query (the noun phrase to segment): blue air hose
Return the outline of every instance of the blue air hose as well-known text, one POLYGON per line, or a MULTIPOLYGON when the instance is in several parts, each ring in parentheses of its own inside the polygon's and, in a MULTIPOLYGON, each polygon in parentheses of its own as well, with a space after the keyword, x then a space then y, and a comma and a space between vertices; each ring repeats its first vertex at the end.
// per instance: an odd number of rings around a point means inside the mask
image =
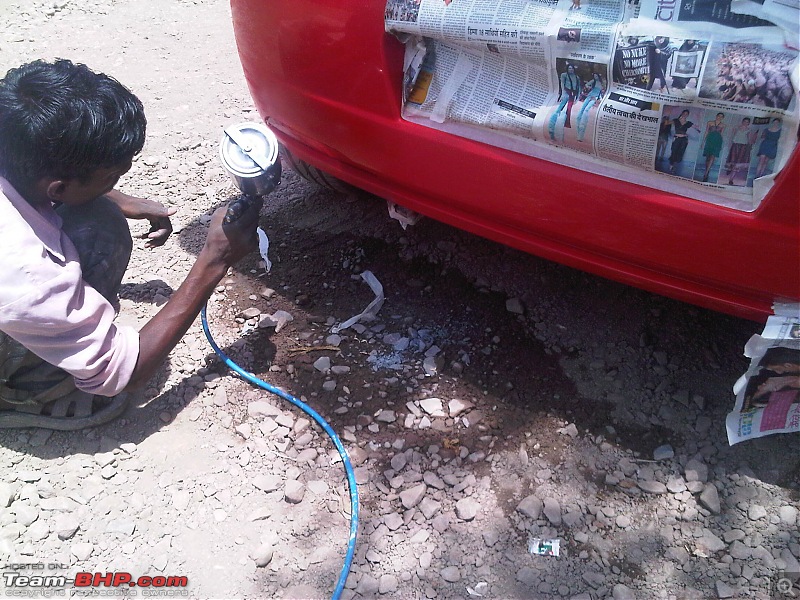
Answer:
POLYGON ((351 510, 349 538, 345 560, 336 587, 332 596, 332 600, 338 600, 341 595, 354 558, 358 526, 358 519, 359 507, 357 486, 354 471, 348 454, 339 437, 327 422, 310 406, 284 391, 262 380, 247 372, 227 356, 216 344, 209 330, 206 314, 206 305, 201 309, 201 321, 204 332, 212 348, 228 367, 237 373, 250 383, 280 397, 294 405, 313 418, 315 422, 319 425, 332 440, 342 459, 346 473, 349 490, 351 510))

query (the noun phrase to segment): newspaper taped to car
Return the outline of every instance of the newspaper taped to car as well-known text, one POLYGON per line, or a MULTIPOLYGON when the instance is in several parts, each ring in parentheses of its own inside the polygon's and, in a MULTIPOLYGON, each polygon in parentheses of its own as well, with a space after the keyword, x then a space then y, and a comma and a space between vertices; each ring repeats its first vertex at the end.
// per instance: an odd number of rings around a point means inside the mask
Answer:
POLYGON ((758 11, 751 0, 710 0, 688 3, 671 0, 462 0, 387 0, 384 27, 405 42, 402 116, 405 120, 553 162, 747 212, 757 209, 798 142, 798 56, 798 0, 763 3, 758 11))
POLYGON ((728 414, 726 421, 728 440, 731 445, 745 440, 778 433, 800 432, 800 304, 776 305, 776 314, 770 317, 761 334, 752 336, 745 346, 745 356, 751 359, 749 370, 735 383, 734 392, 736 399, 734 410, 728 414))

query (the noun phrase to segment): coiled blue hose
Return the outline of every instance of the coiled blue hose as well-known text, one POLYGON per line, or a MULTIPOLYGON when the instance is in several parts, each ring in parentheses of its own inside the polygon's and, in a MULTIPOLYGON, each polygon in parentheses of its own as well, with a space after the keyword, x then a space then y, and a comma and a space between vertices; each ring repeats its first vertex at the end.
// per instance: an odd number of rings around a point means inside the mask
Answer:
POLYGON ((354 558, 358 526, 359 502, 354 470, 348 454, 339 437, 326 421, 310 406, 284 391, 262 380, 247 372, 231 359, 218 347, 209 330, 205 304, 201 311, 201 321, 204 332, 212 348, 228 367, 237 373, 250 383, 276 395, 291 403, 313 418, 316 423, 320 425, 327 435, 331 438, 343 461, 348 483, 351 509, 350 530, 345 561, 332 596, 332 600, 338 600, 341 595, 354 558))

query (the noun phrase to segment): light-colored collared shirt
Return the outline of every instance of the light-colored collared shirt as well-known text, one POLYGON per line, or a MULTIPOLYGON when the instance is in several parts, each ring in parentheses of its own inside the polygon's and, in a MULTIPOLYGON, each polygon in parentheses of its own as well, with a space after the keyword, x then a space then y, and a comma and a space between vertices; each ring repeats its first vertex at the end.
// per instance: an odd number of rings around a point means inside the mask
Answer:
POLYGON ((35 208, 21 197, 8 181, 0 177, 0 329, 41 358, 73 375, 77 387, 89 393, 112 396, 123 390, 130 380, 138 358, 139 336, 135 329, 114 325, 115 312, 110 303, 93 288, 83 281, 77 250, 61 228, 61 220, 50 205, 35 208))

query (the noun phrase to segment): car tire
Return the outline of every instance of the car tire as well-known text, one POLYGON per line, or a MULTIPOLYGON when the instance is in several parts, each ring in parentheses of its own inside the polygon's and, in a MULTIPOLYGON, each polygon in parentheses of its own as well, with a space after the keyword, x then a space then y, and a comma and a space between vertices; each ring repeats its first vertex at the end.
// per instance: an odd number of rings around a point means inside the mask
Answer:
POLYGON ((282 146, 284 156, 292 170, 293 170, 304 179, 323 188, 343 194, 350 195, 358 194, 359 189, 341 180, 296 157, 284 146, 282 146))

